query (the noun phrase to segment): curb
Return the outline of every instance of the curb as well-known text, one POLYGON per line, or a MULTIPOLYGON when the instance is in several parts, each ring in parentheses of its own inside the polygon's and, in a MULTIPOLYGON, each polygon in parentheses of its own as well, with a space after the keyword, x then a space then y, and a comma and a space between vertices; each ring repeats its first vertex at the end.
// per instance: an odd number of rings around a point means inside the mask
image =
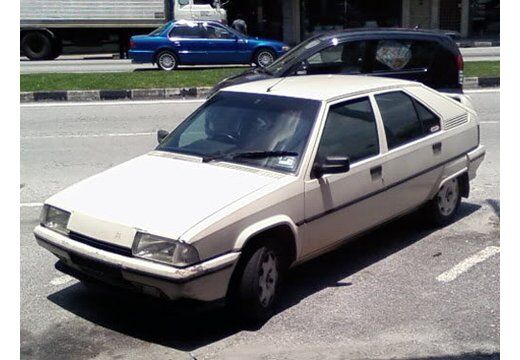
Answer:
POLYGON ((211 89, 210 87, 195 87, 193 88, 176 88, 154 89, 138 89, 116 90, 83 90, 51 91, 20 92, 20 103, 53 101, 54 102, 58 101, 81 102, 108 100, 149 100, 172 99, 192 99, 205 98, 211 89))
POLYGON ((499 40, 493 41, 468 41, 462 40, 460 41, 455 41, 458 46, 463 48, 470 47, 495 47, 500 46, 500 42, 499 40))
MULTIPOLYGON (((106 100, 134 100, 189 99, 205 99, 210 90, 210 87, 197 87, 193 88, 136 89, 120 90, 86 90, 52 91, 20 92, 20 103, 53 101, 54 102, 59 101, 82 102, 106 100)), ((465 77, 463 85, 464 89, 470 89, 500 86, 500 77, 465 77)))

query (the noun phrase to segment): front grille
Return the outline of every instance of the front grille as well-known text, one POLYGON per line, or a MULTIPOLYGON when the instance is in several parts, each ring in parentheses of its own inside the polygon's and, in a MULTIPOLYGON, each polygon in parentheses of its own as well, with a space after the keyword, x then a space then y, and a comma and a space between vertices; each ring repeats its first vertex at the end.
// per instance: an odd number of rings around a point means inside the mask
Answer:
POLYGON ((125 256, 131 257, 132 253, 131 249, 127 248, 117 245, 104 242, 75 232, 70 232, 69 237, 71 239, 96 248, 114 253, 125 256))

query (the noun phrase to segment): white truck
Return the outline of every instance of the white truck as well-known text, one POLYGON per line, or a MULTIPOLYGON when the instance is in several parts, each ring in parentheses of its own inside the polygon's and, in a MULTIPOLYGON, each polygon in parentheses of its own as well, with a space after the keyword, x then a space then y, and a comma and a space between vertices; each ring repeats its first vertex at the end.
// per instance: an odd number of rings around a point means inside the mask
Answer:
POLYGON ((32 60, 47 60, 54 59, 63 53, 63 47, 84 48, 101 47, 106 44, 118 44, 120 56, 124 56, 128 48, 128 41, 131 35, 146 33, 170 20, 191 19, 215 20, 227 23, 227 13, 221 6, 220 0, 63 0, 20 0, 20 26, 21 54, 32 60))

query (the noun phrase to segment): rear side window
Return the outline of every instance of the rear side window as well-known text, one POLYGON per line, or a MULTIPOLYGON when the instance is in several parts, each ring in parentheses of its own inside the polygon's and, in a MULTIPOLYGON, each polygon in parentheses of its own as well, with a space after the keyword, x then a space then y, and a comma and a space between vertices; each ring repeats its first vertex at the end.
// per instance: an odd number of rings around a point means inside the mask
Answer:
POLYGON ((381 114, 385 130, 388 148, 391 149, 415 140, 423 136, 423 126, 418 116, 412 98, 400 91, 398 92, 393 92, 376 95, 375 98, 381 114))
POLYGON ((329 66, 328 72, 333 73, 361 73, 363 69, 363 65, 365 54, 366 41, 352 41, 328 47, 314 54, 307 59, 311 72, 313 68, 317 68, 329 66))
POLYGON ((328 156, 349 156, 351 163, 379 154, 379 147, 377 131, 375 119, 369 99, 365 97, 360 99, 353 100, 331 106, 326 121, 324 130, 318 150, 317 157, 318 162, 328 156))
POLYGON ((170 33, 171 38, 172 37, 189 38, 199 38, 200 36, 200 31, 198 25, 196 26, 191 26, 183 25, 181 26, 175 26, 170 33))
POLYGON ((379 72, 413 70, 428 69, 434 60, 437 47, 437 43, 432 41, 398 40, 381 40, 377 42, 375 50, 375 58, 373 62, 373 72, 379 72))

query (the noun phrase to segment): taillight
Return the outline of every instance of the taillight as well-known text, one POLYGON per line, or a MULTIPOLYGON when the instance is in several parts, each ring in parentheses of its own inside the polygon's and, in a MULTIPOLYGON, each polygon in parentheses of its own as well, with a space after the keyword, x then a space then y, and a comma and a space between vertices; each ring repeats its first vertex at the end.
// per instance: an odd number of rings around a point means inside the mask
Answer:
POLYGON ((464 75, 463 71, 464 65, 463 58, 461 54, 458 54, 456 58, 456 65, 458 73, 458 78, 459 84, 463 84, 464 75))
POLYGON ((135 47, 135 42, 131 39, 130 38, 129 44, 129 48, 132 49, 135 47))

